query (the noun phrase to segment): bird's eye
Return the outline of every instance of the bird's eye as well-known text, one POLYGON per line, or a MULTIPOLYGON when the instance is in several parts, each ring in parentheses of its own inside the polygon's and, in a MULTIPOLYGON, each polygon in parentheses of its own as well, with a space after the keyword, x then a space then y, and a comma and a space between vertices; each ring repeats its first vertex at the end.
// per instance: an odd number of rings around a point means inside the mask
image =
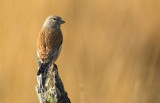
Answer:
POLYGON ((56 20, 56 18, 53 18, 53 20, 56 20))

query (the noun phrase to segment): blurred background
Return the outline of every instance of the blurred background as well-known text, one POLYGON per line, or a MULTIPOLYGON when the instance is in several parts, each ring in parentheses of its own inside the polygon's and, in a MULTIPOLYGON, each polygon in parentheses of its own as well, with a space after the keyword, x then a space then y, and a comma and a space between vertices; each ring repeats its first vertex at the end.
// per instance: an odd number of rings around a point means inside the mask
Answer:
POLYGON ((35 91, 35 86, 37 83, 36 75, 38 66, 36 54, 37 46, 37 37, 45 20, 49 15, 54 14, 61 16, 66 22, 62 27, 64 39, 61 55, 56 62, 59 68, 59 73, 64 84, 65 88, 72 103, 160 103, 160 0, 78 0, 2 0, 0 2, 0 72, 0 103, 39 103, 37 95, 35 91))

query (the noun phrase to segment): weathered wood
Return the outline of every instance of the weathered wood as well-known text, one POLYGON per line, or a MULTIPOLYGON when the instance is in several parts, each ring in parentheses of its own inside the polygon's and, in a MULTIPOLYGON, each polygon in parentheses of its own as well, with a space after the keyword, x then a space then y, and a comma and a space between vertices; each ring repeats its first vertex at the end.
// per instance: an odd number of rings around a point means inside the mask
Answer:
POLYGON ((68 99, 67 93, 64 88, 63 84, 60 77, 58 73, 58 68, 55 64, 54 67, 50 67, 53 69, 49 69, 47 74, 46 85, 45 89, 40 88, 41 76, 41 75, 37 77, 38 84, 35 88, 39 99, 40 101, 40 103, 71 103, 69 97, 68 99))

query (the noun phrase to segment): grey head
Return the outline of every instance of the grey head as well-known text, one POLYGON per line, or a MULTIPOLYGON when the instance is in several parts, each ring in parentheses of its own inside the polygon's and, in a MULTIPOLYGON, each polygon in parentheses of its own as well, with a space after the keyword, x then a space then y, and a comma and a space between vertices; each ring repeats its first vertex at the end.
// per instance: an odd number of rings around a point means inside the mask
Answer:
POLYGON ((61 24, 65 23, 65 21, 63 21, 61 17, 54 15, 50 15, 46 20, 44 23, 42 28, 49 28, 56 29, 60 29, 61 24))

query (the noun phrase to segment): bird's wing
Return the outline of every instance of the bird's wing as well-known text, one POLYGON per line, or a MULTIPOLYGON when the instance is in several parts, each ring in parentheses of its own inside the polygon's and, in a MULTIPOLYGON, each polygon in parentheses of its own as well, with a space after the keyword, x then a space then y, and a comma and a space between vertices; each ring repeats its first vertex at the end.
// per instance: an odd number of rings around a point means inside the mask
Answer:
POLYGON ((60 30, 47 29, 43 29, 39 34, 38 41, 37 40, 38 48, 38 53, 37 53, 39 58, 42 63, 46 63, 55 55, 55 53, 62 43, 63 39, 62 35, 60 30))

